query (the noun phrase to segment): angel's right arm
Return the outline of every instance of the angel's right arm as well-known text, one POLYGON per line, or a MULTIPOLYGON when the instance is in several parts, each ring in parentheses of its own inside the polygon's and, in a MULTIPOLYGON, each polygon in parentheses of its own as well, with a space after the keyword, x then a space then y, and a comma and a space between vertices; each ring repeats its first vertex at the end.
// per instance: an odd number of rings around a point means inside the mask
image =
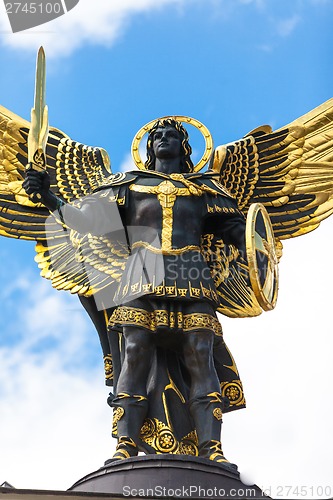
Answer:
POLYGON ((61 199, 54 194, 50 188, 50 179, 47 172, 39 172, 30 168, 26 173, 26 177, 23 183, 23 187, 29 196, 35 194, 39 194, 41 197, 40 202, 52 212, 59 211, 61 218, 66 224, 66 225, 82 234, 89 233, 93 233, 96 226, 96 212, 88 202, 80 208, 64 203, 61 199))

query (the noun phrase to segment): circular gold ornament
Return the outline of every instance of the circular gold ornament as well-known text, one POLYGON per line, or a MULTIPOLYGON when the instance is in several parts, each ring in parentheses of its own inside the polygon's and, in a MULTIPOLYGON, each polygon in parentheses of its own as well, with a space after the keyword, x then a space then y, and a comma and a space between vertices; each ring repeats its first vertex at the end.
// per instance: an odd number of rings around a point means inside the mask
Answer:
POLYGON ((146 418, 140 430, 140 438, 143 440, 145 440, 153 436, 156 432, 156 427, 155 422, 151 419, 146 418))
POLYGON ((259 304, 265 311, 272 310, 276 304, 278 292, 278 263, 274 235, 272 225, 267 211, 263 205, 258 203, 251 204, 247 215, 246 228, 246 250, 249 267, 250 282, 254 293, 259 304))
POLYGON ((141 141, 146 133, 149 133, 153 126, 158 120, 171 119, 181 122, 185 124, 191 125, 198 129, 202 134, 204 138, 205 142, 205 150, 203 155, 199 161, 194 167, 194 172, 200 171, 208 162, 213 151, 213 140, 211 135, 209 131, 202 123, 195 119, 187 116, 181 115, 174 115, 172 116, 166 116, 155 119, 149 122, 141 128, 135 136, 133 140, 131 149, 132 157, 137 167, 142 170, 146 169, 145 165, 140 156, 139 148, 141 141))
POLYGON ((225 396, 229 399, 232 404, 238 404, 242 401, 243 397, 243 392, 238 384, 234 382, 230 382, 230 383, 225 384, 222 390, 222 396, 225 397, 225 396))
POLYGON ((177 441, 171 431, 165 429, 159 432, 155 442, 157 450, 160 452, 165 453, 173 453, 176 449, 178 445, 177 441))
POLYGON ((216 419, 220 421, 222 420, 223 416, 221 408, 216 408, 213 410, 213 414, 216 419))

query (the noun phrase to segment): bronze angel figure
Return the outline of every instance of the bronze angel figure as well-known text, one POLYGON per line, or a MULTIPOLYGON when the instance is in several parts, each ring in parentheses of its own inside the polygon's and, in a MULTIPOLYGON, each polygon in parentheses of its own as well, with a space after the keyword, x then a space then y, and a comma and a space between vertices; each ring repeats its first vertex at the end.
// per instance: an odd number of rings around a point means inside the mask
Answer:
POLYGON ((276 262, 282 254, 282 240, 304 234, 315 229, 333 210, 333 98, 280 130, 273 131, 269 126, 258 127, 240 140, 213 149, 208 130, 196 120, 185 117, 165 117, 149 123, 137 134, 133 144, 133 157, 138 169, 125 173, 112 173, 108 156, 103 149, 86 146, 72 140, 60 130, 51 127, 45 140, 45 168, 40 169, 44 154, 28 157, 29 123, 1 106, 0 111, 0 233, 5 236, 36 241, 36 260, 43 276, 51 281, 53 287, 76 294, 92 319, 100 338, 105 364, 106 383, 114 388, 108 404, 114 408, 113 433, 118 440, 114 460, 136 456, 138 452, 198 455, 231 467, 222 451, 220 437, 223 413, 245 407, 245 401, 241 380, 234 360, 225 343, 216 311, 231 317, 255 316, 275 306, 277 285, 276 262), (183 123, 197 126, 206 138, 206 153, 197 165, 193 165, 188 134, 183 123), (142 162, 138 152, 138 142, 147 133, 147 162, 142 162), (260 269, 253 273, 260 251, 268 268, 263 276, 260 269), (266 228, 265 208, 271 221, 276 251, 266 228), (257 225, 249 236, 246 218, 253 222, 254 213, 259 214, 257 225), (254 249, 251 257, 251 237, 254 241, 254 249), (200 172, 206 163, 209 168, 200 172))

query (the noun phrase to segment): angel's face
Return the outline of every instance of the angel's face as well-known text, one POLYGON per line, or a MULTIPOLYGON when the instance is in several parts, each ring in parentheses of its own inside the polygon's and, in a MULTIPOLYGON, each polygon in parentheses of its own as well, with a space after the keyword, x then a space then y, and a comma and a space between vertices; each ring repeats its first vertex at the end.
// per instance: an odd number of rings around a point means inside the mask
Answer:
POLYGON ((154 154, 157 159, 175 159, 180 157, 181 153, 181 138, 179 132, 173 127, 160 127, 162 128, 157 128, 154 134, 152 143, 154 154))

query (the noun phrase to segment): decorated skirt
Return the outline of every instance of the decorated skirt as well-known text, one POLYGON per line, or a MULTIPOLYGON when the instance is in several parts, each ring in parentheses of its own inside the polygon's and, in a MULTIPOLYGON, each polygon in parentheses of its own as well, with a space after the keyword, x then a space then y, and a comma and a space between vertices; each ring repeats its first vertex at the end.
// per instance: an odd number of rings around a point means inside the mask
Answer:
POLYGON ((142 328, 153 333, 165 333, 169 335, 173 335, 179 333, 189 333, 197 331, 204 331, 211 332, 216 335, 222 336, 222 327, 218 320, 214 309, 210 303, 203 300, 190 301, 188 300, 179 301, 155 298, 155 297, 146 296, 130 301, 124 305, 118 306, 110 317, 109 324, 111 327, 116 326, 142 328))

